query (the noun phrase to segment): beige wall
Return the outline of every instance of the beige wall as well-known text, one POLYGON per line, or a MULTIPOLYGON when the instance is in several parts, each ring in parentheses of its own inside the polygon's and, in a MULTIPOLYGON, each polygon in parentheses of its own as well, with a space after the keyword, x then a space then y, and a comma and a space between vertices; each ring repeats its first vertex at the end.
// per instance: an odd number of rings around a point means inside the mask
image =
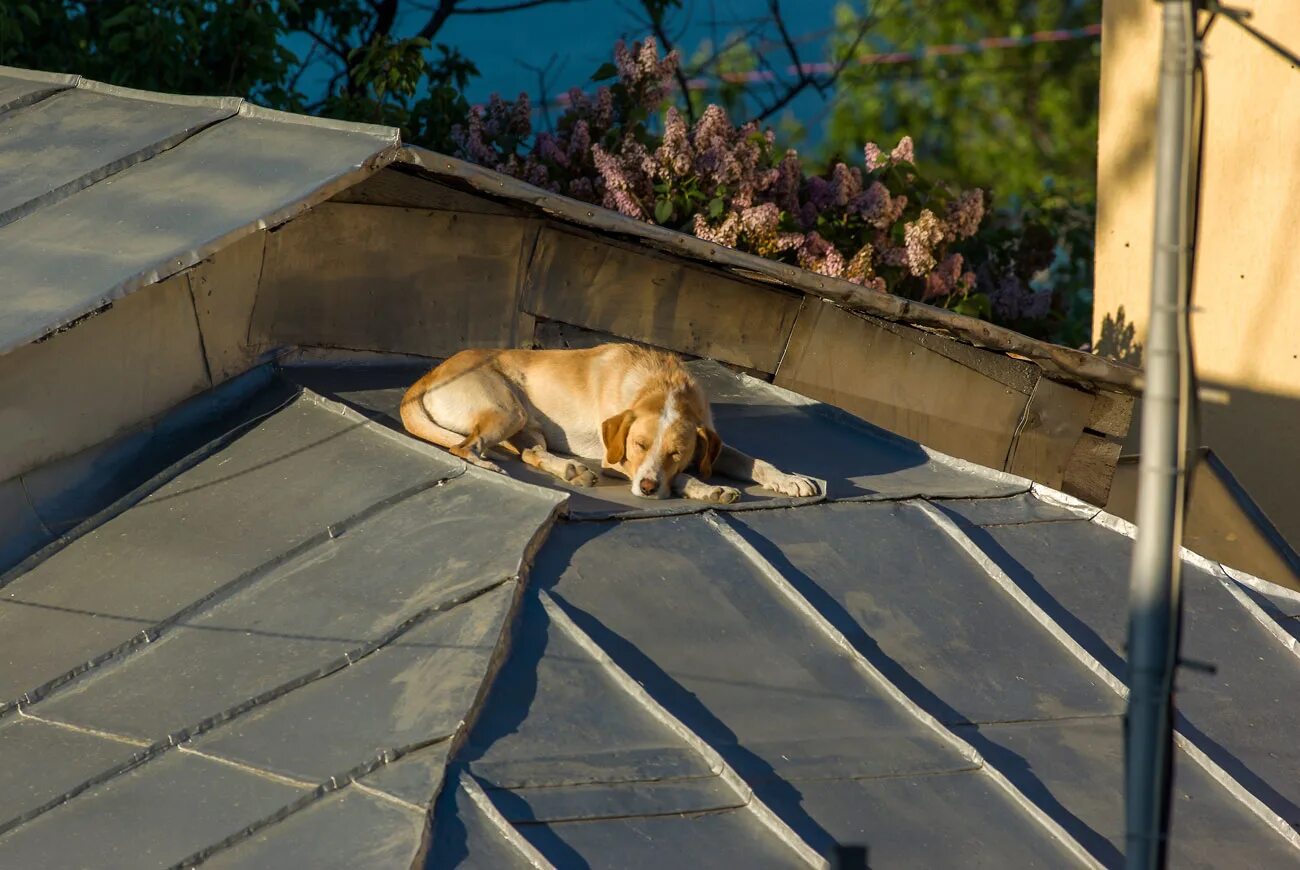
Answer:
MULTIPOLYGON (((1300 71, 1226 20, 1214 24, 1206 42, 1206 123, 1199 242, 1196 258, 1194 340, 1198 371, 1205 385, 1221 388, 1228 403, 1203 403, 1202 442, 1213 448, 1294 546, 1300 546, 1300 71)), ((1160 4, 1145 0, 1104 0, 1098 189, 1099 193, 1094 331, 1100 351, 1121 357, 1139 352, 1147 320, 1153 211, 1152 139, 1160 33, 1160 4)), ((1234 0, 1232 6, 1252 11, 1251 24, 1292 50, 1300 53, 1300 2, 1272 0, 1234 0)))

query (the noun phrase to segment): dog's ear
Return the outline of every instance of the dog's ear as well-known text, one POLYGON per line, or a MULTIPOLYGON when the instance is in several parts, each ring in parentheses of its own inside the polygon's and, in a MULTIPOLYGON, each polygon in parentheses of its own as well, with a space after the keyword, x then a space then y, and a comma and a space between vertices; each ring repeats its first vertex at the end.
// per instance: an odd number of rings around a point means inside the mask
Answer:
POLYGON ((701 477, 706 478, 711 477, 713 465, 720 455, 723 444, 718 434, 709 427, 697 427, 697 458, 701 477))
POLYGON ((626 454, 626 442, 635 412, 629 409, 602 421, 602 439, 605 449, 605 462, 610 465, 615 465, 623 460, 626 454))

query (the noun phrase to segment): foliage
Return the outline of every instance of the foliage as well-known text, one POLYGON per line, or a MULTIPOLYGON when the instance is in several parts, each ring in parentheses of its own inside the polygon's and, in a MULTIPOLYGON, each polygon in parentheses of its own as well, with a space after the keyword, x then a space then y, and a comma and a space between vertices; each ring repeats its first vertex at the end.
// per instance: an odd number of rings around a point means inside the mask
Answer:
MULTIPOLYGON (((1051 179, 1056 187, 1050 192, 1086 201, 1094 200, 1100 58, 1100 43, 1095 38, 1042 43, 1000 50, 936 56, 905 64, 849 66, 839 78, 827 136, 832 152, 848 153, 856 148, 862 130, 907 130, 914 134, 917 156, 949 178, 991 189, 999 199, 1014 195, 1031 202, 1043 196, 1044 179, 1051 179)), ((877 19, 864 40, 866 52, 893 52, 1044 31, 1085 27, 1100 20, 1101 0, 932 0, 926 3, 903 3, 877 19)), ((836 11, 840 28, 850 28, 861 16, 845 4, 836 11)))
POLYGON ((989 319, 1025 334, 1077 348, 1088 343, 1091 333, 1095 207, 1090 203, 1079 205, 1068 198, 1050 193, 1037 203, 1023 204, 1013 198, 994 212, 982 230, 961 248, 976 277, 976 292, 990 300, 989 319))
POLYGON ((844 278, 882 292, 898 293, 987 317, 990 300, 973 291, 976 278, 953 246, 976 233, 986 206, 979 190, 961 192, 922 176, 914 163, 911 140, 904 138, 889 155, 868 142, 861 168, 837 163, 824 175, 806 174, 796 151, 777 152, 774 133, 752 122, 735 127, 722 107, 710 104, 692 126, 674 106, 667 109, 662 136, 649 133, 646 122, 662 108, 679 60, 674 52, 661 59, 654 38, 630 47, 615 45, 614 62, 596 71, 595 81, 614 80, 591 96, 571 90, 568 109, 559 120, 556 133, 532 133, 527 95, 509 103, 495 96, 485 109, 472 109, 467 123, 453 130, 458 155, 555 191, 613 208, 628 216, 691 232, 702 239, 794 263, 821 274, 844 278))
POLYGON ((215 2, 211 0, 155 0, 151 2, 127 2, 123 0, 23 0, 0 4, 0 63, 38 69, 79 73, 88 78, 141 89, 190 94, 238 94, 271 106, 292 108, 296 105, 287 82, 296 59, 281 43, 284 11, 294 8, 294 0, 271 2, 215 2))

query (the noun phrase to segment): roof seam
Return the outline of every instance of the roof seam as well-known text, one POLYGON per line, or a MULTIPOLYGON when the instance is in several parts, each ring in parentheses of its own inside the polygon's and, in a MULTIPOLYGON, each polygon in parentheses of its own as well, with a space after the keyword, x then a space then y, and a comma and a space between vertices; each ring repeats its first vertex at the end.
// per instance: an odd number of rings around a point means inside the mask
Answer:
POLYGON ((846 637, 770 562, 749 543, 723 516, 711 512, 704 517, 722 538, 750 562, 797 611, 804 616, 823 637, 844 652, 863 674, 878 685, 888 697, 959 752, 966 759, 980 766, 999 788, 1051 837, 1067 851, 1087 866, 1100 870, 1104 866, 1058 822, 1015 786, 998 767, 992 764, 972 745, 911 698, 872 663, 863 652, 846 637))
POLYGON ((753 810, 758 821, 794 852, 808 866, 822 868, 827 866, 826 860, 758 796, 751 785, 731 766, 717 749, 669 711, 629 674, 611 658, 607 652, 576 623, 554 597, 540 589, 538 595, 549 620, 598 663, 620 688, 700 755, 728 786, 753 810))
MULTIPOLYGON (((0 836, 73 799, 91 789, 127 773, 200 736, 307 685, 326 678, 385 648, 430 618, 472 601, 508 583, 516 582, 513 576, 487 586, 464 592, 421 610, 378 638, 356 649, 346 652, 320 667, 273 687, 186 727, 179 729, 152 743, 126 761, 102 771, 47 802, 16 817, 0 824, 0 836)), ((394 750, 385 750, 366 773, 404 754, 451 738, 447 736, 440 737, 394 750)))
MULTIPOLYGON (((920 504, 922 510, 970 556, 996 584, 1002 588, 1033 617, 1077 659, 1123 699, 1129 698, 1128 686, 1104 664, 1081 646, 1060 624, 1029 598, 1022 588, 973 540, 949 518, 928 504, 920 504)), ((1213 779, 1293 848, 1300 851, 1300 833, 1282 816, 1247 789, 1197 745, 1178 722, 1187 720, 1183 713, 1178 713, 1173 732, 1173 743, 1182 749, 1213 779)), ((1131 537, 1135 526, 1099 511, 1092 521, 1104 528, 1131 537)), ((1183 547, 1182 560, 1197 564, 1209 562, 1183 547)))
MULTIPOLYGON (((406 755, 447 739, 440 738, 430 741, 422 741, 394 749, 383 750, 367 760, 312 787, 310 791, 272 813, 259 819, 230 835, 187 856, 172 866, 177 867, 189 867, 204 862, 216 854, 234 847, 264 830, 313 805, 326 797, 358 783, 361 778, 406 755)), ((214 761, 225 761, 214 757, 214 761)))
POLYGON ((404 501, 447 480, 439 479, 408 488, 379 501, 343 520, 332 524, 248 570, 144 629, 128 640, 80 665, 53 678, 24 693, 21 698, 0 703, 0 718, 17 708, 28 708, 89 673, 109 664, 116 664, 129 659, 134 651, 147 647, 164 636, 183 621, 220 603, 284 565, 335 539, 355 525, 393 508, 404 501))
POLYGON ((465 771, 461 770, 458 777, 457 788, 463 789, 472 802, 490 823, 529 865, 540 870, 554 870, 554 865, 539 852, 500 812, 484 792, 476 780, 465 771))
MULTIPOLYGON (((76 88, 81 76, 74 76, 75 80, 65 84, 50 82, 50 88, 42 90, 37 89, 14 99, 0 107, 0 120, 5 120, 10 116, 16 114, 29 107, 43 102, 56 95, 76 88)), ((5 68, 0 68, 2 74, 5 68)))

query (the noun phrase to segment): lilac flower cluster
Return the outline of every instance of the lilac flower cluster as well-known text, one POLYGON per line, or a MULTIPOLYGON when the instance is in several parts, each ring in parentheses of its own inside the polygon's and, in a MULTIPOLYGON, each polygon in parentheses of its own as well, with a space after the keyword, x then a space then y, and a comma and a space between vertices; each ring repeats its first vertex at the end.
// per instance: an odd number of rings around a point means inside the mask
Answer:
POLYGON ((888 152, 870 141, 864 148, 861 167, 837 162, 825 174, 807 173, 796 150, 776 151, 773 131, 753 124, 734 125, 722 107, 710 104, 692 125, 674 106, 665 110, 661 136, 650 133, 640 119, 656 115, 669 93, 679 60, 675 52, 661 58, 653 38, 628 46, 620 41, 613 50, 618 82, 589 95, 574 88, 554 133, 532 133, 525 94, 511 104, 494 97, 486 107, 475 107, 465 125, 453 131, 458 156, 516 176, 542 188, 614 209, 625 215, 685 230, 710 242, 793 263, 819 274, 845 279, 877 291, 899 293, 944 305, 965 298, 976 285, 975 275, 963 269, 963 256, 949 249, 978 232, 986 213, 983 191, 955 191, 918 179, 913 141, 905 136, 888 152))

